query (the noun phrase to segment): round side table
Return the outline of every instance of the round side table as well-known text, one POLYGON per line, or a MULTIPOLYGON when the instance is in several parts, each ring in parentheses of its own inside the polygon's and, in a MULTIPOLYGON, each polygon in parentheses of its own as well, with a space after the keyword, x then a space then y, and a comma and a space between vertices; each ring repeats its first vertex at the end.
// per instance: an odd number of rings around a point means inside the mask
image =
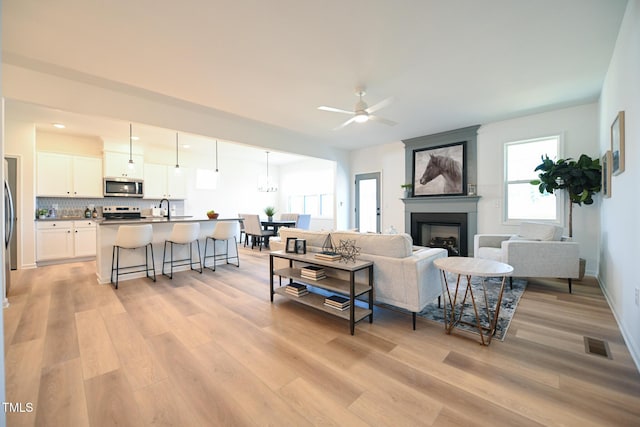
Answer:
POLYGON ((443 306, 444 312, 445 330, 448 335, 459 324, 464 324, 478 328, 482 345, 489 345, 495 332, 506 279, 513 271, 513 267, 507 264, 491 260, 466 257, 449 257, 436 259, 433 264, 442 271, 443 285, 446 296, 443 306), (478 312, 478 305, 471 284, 472 276, 481 277, 487 316, 490 320, 490 324, 482 324, 478 312), (492 315, 487 298, 485 278, 502 276, 501 284, 498 299, 492 315), (470 297, 476 319, 475 323, 463 321, 462 317, 464 304, 468 296, 470 297), (456 318, 456 308, 458 293, 462 281, 461 277, 466 277, 466 288, 461 303, 459 312, 456 318), (448 284, 447 273, 457 274, 455 292, 452 298, 448 284), (450 308, 450 315, 447 314, 447 304, 450 308))

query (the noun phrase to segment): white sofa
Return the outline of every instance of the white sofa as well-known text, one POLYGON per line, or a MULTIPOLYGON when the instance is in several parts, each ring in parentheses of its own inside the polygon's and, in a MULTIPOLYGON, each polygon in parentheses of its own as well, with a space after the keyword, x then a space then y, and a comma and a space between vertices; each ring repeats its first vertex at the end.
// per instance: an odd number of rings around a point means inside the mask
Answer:
POLYGON ((550 224, 531 222, 522 222, 517 235, 511 234, 478 234, 474 236, 474 256, 478 258, 491 259, 509 264, 515 269, 510 277, 546 277, 567 278, 570 292, 573 278, 579 278, 579 245, 563 235, 563 227, 550 224))
POLYGON ((435 248, 414 247, 411 237, 407 234, 382 234, 360 233, 345 231, 313 231, 294 228, 279 228, 280 237, 271 239, 271 250, 284 250, 284 243, 289 236, 306 240, 307 252, 320 252, 327 237, 330 233, 334 245, 338 245, 341 240, 355 240, 355 245, 360 248, 359 259, 373 262, 374 278, 374 301, 405 309, 413 313, 413 326, 415 330, 416 313, 422 311, 427 304, 440 297, 442 293, 441 272, 432 264, 435 259, 448 256, 445 249, 435 248))

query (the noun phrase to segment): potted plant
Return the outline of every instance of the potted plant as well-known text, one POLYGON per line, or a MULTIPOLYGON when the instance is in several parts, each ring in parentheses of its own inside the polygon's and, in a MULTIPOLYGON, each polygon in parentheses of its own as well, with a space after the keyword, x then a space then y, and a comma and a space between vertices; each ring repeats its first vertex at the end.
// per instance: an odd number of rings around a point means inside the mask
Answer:
POLYGON ((401 189, 402 187, 404 191, 404 198, 410 198, 411 196, 413 185, 412 183, 406 183, 401 185, 401 189))
POLYGON ((217 213, 213 210, 211 210, 207 212, 207 215, 209 219, 217 219, 219 215, 219 213, 217 213))
MULTIPOLYGON (((552 193, 559 190, 565 190, 569 196, 569 237, 573 237, 572 219, 573 211, 573 204, 580 206, 593 204, 593 195, 601 190, 601 166, 598 158, 593 159, 583 153, 576 162, 573 158, 560 159, 555 162, 546 155, 542 157, 542 163, 536 167, 534 171, 539 171, 539 179, 531 181, 532 185, 537 185, 541 193, 552 193)), ((580 278, 583 278, 585 260, 581 259, 580 278)))
POLYGON ((272 221, 273 219, 273 217, 276 212, 276 211, 275 207, 269 206, 264 209, 264 213, 267 215, 268 219, 268 221, 272 221))
POLYGON ((46 219, 48 212, 48 210, 43 208, 37 210, 37 217, 40 219, 46 219))

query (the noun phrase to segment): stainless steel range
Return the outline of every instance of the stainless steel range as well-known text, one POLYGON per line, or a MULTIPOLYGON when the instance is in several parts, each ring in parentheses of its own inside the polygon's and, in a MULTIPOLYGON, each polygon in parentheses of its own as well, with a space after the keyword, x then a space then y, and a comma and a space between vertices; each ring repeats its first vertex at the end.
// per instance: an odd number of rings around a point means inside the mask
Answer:
POLYGON ((103 217, 108 220, 138 219, 142 218, 141 217, 141 212, 139 207, 125 206, 103 206, 103 217))

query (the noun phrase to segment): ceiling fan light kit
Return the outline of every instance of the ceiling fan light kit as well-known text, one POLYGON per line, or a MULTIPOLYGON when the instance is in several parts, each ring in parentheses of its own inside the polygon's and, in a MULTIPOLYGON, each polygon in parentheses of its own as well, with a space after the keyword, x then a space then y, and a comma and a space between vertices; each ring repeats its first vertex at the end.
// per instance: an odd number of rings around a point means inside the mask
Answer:
POLYGON ((369 108, 367 104, 362 98, 366 93, 364 88, 357 87, 356 90, 355 95, 359 97, 359 100, 356 104, 353 112, 332 107, 322 106, 318 107, 320 110, 352 115, 352 117, 333 130, 338 130, 354 122, 359 123, 366 123, 369 119, 392 126, 398 123, 372 114, 376 111, 387 106, 391 102, 392 98, 388 98, 369 108))

